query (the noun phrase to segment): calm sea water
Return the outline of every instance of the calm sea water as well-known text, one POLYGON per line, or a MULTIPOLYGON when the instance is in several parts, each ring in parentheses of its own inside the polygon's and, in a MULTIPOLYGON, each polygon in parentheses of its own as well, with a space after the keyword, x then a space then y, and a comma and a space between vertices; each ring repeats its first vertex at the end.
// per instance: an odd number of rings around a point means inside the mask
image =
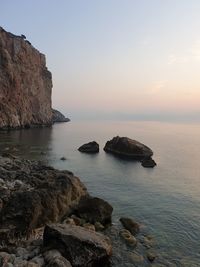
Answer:
POLYGON ((176 124, 153 122, 106 122, 73 122, 55 125, 51 128, 35 129, 7 132, 0 132, 0 149, 10 151, 26 158, 43 160, 57 168, 71 170, 83 181, 92 195, 99 196, 110 202, 114 208, 113 221, 117 224, 120 216, 131 216, 141 223, 148 233, 154 236, 157 242, 157 250, 168 258, 176 261, 178 266, 200 266, 200 149, 200 124, 176 124), (130 137, 146 144, 154 150, 154 158, 158 165, 153 169, 144 169, 140 163, 122 160, 105 153, 103 149, 106 141, 117 135, 130 137), (97 141, 100 145, 100 153, 96 155, 81 154, 77 149, 82 144, 93 140, 97 141), (59 160, 63 156, 67 157, 66 161, 59 160))

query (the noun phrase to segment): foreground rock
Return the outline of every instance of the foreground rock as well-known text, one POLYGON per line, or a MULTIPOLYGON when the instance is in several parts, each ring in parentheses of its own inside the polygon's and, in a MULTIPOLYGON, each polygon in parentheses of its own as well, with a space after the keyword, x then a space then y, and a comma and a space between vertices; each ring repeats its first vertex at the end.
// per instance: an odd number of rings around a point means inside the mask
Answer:
POLYGON ((65 117, 60 111, 53 109, 52 110, 52 121, 53 123, 68 122, 70 121, 70 119, 65 117))
POLYGON ((51 167, 45 166, 37 162, 32 162, 28 160, 22 160, 17 158, 13 158, 0 157, 0 238, 1 242, 9 242, 14 239, 18 239, 24 236, 29 236, 33 230, 50 222, 58 222, 65 215, 71 212, 72 208, 79 203, 80 198, 88 194, 84 185, 80 182, 79 178, 75 177, 70 171, 59 171, 51 167))
POLYGON ((79 203, 75 208, 73 211, 74 214, 81 218, 85 219, 85 221, 95 224, 97 222, 101 223, 101 224, 105 225, 111 222, 111 218, 113 209, 111 205, 107 202, 99 198, 95 197, 87 196, 83 196, 85 197, 82 197, 79 203))
POLYGON ((80 152, 89 153, 98 153, 99 151, 99 144, 97 142, 93 141, 88 143, 87 143, 79 147, 78 149, 80 152))
POLYGON ((105 266, 109 259, 112 253, 112 247, 109 239, 103 235, 86 229, 82 227, 71 225, 54 224, 45 227, 43 239, 44 239, 44 247, 49 250, 50 249, 55 249, 59 251, 66 259, 70 261, 71 265, 74 267, 80 267, 105 266))
POLYGON ((120 221, 126 230, 127 229, 129 231, 134 235, 138 233, 140 228, 139 224, 132 219, 130 218, 121 217, 123 218, 120 218, 120 221))
POLYGON ((38 125, 52 125, 52 119, 51 96, 52 88, 52 76, 46 66, 45 56, 36 49, 22 36, 17 36, 6 31, 0 26, 0 86, 1 90, 0 103, 0 128, 6 129, 28 127, 38 125))
POLYGON ((111 153, 118 156, 132 159, 141 160, 145 158, 149 158, 153 155, 153 151, 150 148, 143 144, 137 141, 126 137, 122 137, 116 136, 111 140, 107 142, 104 148, 105 151, 109 153, 111 153))

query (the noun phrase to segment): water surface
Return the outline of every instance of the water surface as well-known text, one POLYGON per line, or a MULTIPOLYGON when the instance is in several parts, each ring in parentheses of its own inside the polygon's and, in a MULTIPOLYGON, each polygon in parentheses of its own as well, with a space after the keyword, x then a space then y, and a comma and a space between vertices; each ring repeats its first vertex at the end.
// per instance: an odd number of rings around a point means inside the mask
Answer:
POLYGON ((90 193, 103 198, 110 202, 114 208, 113 221, 117 224, 120 216, 130 216, 141 222, 146 231, 155 237, 157 241, 159 254, 164 255, 179 266, 200 266, 200 192, 200 124, 176 124, 153 122, 110 122, 73 122, 55 125, 51 128, 33 129, 7 132, 0 132, 0 149, 12 152, 26 158, 43 160, 57 168, 71 170, 85 183, 90 193), (126 161, 105 153, 103 149, 106 141, 117 135, 130 137, 146 144, 154 150, 154 158, 158 165, 153 169, 145 169, 138 162, 126 161), (96 155, 81 154, 77 149, 81 144, 95 140, 100 144, 100 153, 96 155), (61 156, 66 156, 66 161, 60 161, 61 156))

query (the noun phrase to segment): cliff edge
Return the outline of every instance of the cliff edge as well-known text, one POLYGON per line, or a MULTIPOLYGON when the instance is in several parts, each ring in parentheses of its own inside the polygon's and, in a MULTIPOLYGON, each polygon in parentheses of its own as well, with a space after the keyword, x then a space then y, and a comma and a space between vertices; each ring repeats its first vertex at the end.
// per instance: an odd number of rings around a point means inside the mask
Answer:
POLYGON ((10 129, 11 128, 20 128, 41 125, 48 125, 52 124, 51 91, 52 93, 52 73, 47 70, 45 56, 32 46, 30 42, 25 39, 25 35, 17 36, 4 30, 1 26, 0 28, 0 128, 10 129))

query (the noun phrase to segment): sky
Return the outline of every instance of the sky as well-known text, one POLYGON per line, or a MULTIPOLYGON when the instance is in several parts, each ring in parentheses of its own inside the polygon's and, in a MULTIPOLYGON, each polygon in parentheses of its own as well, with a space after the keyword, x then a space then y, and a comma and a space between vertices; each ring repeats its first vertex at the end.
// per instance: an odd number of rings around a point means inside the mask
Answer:
POLYGON ((46 56, 47 65, 53 76, 53 91, 52 96, 53 106, 63 112, 72 119, 117 119, 130 120, 134 119, 143 120, 200 120, 200 0, 194 0, 47 0, 0 0, 0 7, 1 11, 0 24, 4 29, 15 34, 24 34, 30 42, 46 56))

